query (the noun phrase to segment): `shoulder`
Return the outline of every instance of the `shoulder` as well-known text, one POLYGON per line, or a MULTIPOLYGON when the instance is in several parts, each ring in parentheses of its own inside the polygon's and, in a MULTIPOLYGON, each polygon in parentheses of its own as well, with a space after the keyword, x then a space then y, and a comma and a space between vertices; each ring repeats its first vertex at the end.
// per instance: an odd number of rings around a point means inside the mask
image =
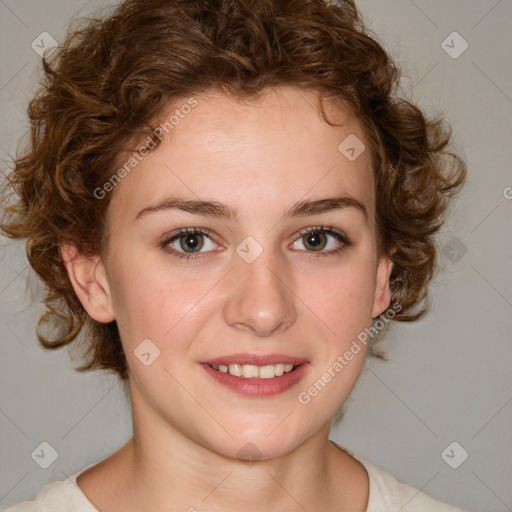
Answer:
POLYGON ((369 480, 369 499, 366 512, 465 512, 457 508, 437 500, 415 488, 399 481, 388 472, 382 468, 372 463, 334 442, 334 444, 346 452, 361 463, 365 468, 368 474, 369 480))
POLYGON ((354 454, 351 454, 364 466, 368 473, 370 483, 368 508, 366 512, 423 512, 427 510, 430 512, 464 512, 457 508, 437 500, 415 488, 399 481, 388 472, 382 468, 354 454))
POLYGON ((0 512, 45 512, 49 511, 54 512, 98 512, 87 499, 76 483, 76 477, 87 468, 84 469, 74 474, 65 480, 58 481, 46 484, 37 494, 34 500, 22 502, 0 512))

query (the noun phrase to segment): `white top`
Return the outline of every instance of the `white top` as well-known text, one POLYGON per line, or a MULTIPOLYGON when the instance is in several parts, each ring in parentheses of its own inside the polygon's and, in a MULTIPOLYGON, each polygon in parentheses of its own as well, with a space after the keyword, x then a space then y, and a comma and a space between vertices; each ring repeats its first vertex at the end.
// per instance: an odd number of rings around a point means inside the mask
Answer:
MULTIPOLYGON (((341 448, 361 463, 365 468, 369 477, 369 500, 366 512, 463 512, 462 510, 440 502, 420 491, 408 485, 401 483, 381 467, 375 465, 346 449, 341 448)), ((91 464, 64 480, 46 484, 39 492, 33 501, 24 501, 4 511, 5 512, 99 512, 96 508, 91 504, 76 483, 77 476, 93 465, 91 464)))

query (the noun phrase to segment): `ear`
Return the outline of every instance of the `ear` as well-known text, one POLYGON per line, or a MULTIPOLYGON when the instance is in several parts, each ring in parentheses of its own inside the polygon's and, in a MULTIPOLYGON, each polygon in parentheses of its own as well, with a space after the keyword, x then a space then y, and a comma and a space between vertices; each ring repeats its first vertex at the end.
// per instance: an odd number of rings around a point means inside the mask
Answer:
POLYGON ((104 265, 99 256, 88 257, 80 253, 74 244, 65 243, 60 246, 60 252, 71 282, 77 296, 90 317, 99 322, 104 323, 109 323, 115 319, 114 313, 111 304, 111 296, 104 265))
POLYGON ((390 275, 393 267, 393 263, 388 256, 383 255, 380 259, 378 263, 374 301, 372 313, 372 318, 376 318, 388 308, 391 300, 390 275))

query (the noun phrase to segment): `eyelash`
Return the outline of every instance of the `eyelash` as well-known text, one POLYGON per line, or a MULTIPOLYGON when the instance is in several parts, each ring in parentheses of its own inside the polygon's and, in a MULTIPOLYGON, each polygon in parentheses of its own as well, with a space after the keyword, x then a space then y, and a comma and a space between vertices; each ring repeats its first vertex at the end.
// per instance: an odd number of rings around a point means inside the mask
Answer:
MULTIPOLYGON (((331 255, 339 253, 349 247, 354 243, 345 235, 333 230, 333 226, 328 227, 324 226, 307 227, 299 233, 296 241, 310 233, 318 233, 332 235, 336 240, 342 244, 338 249, 327 251, 320 251, 315 255, 315 251, 299 251, 309 253, 309 258, 321 257, 327 255, 331 255)), ((206 253, 188 253, 167 249, 167 246, 171 243, 186 235, 204 235, 211 238, 211 231, 204 228, 182 228, 160 243, 160 247, 180 259, 186 259, 186 260, 202 258, 206 253)))

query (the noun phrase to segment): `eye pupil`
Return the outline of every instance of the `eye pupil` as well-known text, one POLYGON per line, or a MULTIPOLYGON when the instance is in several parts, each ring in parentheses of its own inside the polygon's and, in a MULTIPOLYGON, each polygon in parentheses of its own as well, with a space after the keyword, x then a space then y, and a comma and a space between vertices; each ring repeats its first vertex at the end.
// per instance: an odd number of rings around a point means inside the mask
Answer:
POLYGON ((181 248, 187 252, 188 249, 195 249, 199 247, 200 250, 203 244, 203 243, 198 240, 198 237, 202 237, 202 235, 198 234, 189 234, 191 235, 186 235, 186 237, 182 237, 180 245, 181 245, 181 248))
POLYGON ((325 241, 325 234, 312 232, 313 233, 308 233, 306 236, 306 245, 314 248, 318 248, 319 244, 321 247, 325 241))

